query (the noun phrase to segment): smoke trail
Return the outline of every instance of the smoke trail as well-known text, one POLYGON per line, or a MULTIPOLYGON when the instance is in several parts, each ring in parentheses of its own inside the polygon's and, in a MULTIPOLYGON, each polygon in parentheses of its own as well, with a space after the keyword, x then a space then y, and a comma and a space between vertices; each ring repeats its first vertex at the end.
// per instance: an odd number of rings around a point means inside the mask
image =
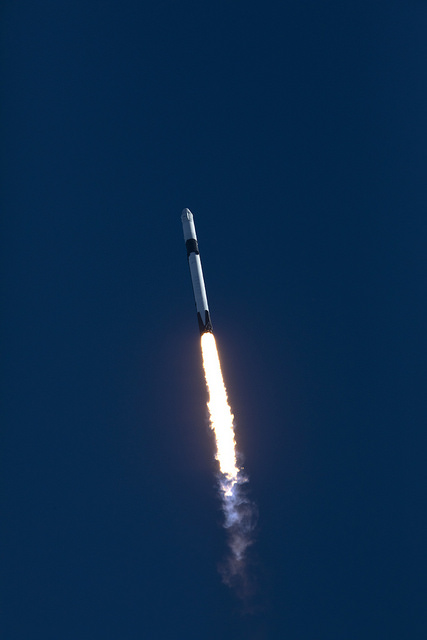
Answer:
POLYGON ((239 596, 245 599, 251 594, 252 588, 247 570, 246 553, 253 540, 253 531, 256 519, 256 507, 245 495, 244 486, 249 480, 238 465, 234 431, 233 416, 228 402, 215 339, 212 333, 207 332, 202 335, 201 342, 204 372, 209 395, 208 407, 210 415, 210 425, 215 434, 216 444, 216 458, 219 463, 220 472, 219 483, 221 497, 225 520, 224 525, 227 530, 230 550, 230 555, 220 569, 224 582, 235 588, 239 596))

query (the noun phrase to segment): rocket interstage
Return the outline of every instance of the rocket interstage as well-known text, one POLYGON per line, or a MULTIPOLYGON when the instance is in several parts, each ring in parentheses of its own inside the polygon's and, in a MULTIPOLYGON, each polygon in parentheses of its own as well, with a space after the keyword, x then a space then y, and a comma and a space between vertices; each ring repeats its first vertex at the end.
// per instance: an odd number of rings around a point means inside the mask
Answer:
POLYGON ((182 212, 181 218, 182 222, 185 242, 187 251, 187 255, 190 271, 197 314, 198 322, 201 336, 207 332, 212 332, 212 326, 210 318, 209 310, 201 262, 193 216, 189 209, 185 208, 182 212))
POLYGON ((219 464, 219 487, 224 515, 224 526, 227 530, 230 555, 220 569, 224 582, 236 589, 237 593, 243 600, 247 600, 253 587, 247 569, 247 549, 252 543, 258 508, 246 496, 244 486, 248 481, 248 477, 237 461, 242 457, 237 454, 234 427, 234 417, 228 402, 227 393, 223 379, 218 351, 213 333, 193 216, 188 208, 182 211, 181 216, 201 338, 201 347, 204 373, 209 397, 208 404, 210 419, 210 426, 215 435, 216 447, 216 458, 219 464))

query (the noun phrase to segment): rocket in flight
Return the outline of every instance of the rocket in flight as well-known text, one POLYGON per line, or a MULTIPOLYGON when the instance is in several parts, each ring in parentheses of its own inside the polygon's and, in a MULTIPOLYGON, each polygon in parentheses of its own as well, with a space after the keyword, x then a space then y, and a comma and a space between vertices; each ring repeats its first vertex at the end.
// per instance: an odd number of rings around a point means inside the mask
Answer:
POLYGON ((236 587, 238 594, 244 598, 252 591, 251 578, 247 571, 247 552, 253 541, 253 532, 256 522, 257 508, 250 502, 245 493, 244 486, 248 481, 248 476, 239 465, 234 430, 234 418, 227 397, 227 392, 222 375, 220 360, 212 327, 193 216, 189 209, 185 208, 181 216, 198 320, 204 373, 209 397, 208 405, 211 428, 215 435, 216 447, 215 457, 219 464, 218 480, 224 515, 224 525, 228 532, 230 554, 221 570, 223 581, 230 586, 236 587))
POLYGON ((181 219, 183 227, 184 236, 194 295, 200 334, 202 335, 207 332, 213 332, 210 316, 201 262, 193 216, 189 209, 185 208, 182 212, 181 219))

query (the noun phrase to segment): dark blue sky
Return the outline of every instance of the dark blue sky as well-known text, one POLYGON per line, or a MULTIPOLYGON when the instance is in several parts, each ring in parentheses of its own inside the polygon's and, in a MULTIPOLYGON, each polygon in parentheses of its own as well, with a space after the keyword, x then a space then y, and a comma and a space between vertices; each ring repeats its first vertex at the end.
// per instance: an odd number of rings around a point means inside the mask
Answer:
POLYGON ((426 638, 426 334, 427 4, 420 0, 216 2, 43 1, 4 2, 1 10, 2 394, 1 427, 2 601, 1 636, 8 640, 271 639, 303 640, 422 639, 426 638), (242 451, 260 513, 257 542, 251 553, 258 585, 254 614, 242 617, 235 596, 222 583, 216 567, 227 551, 216 489, 212 438, 208 430, 197 326, 180 220, 183 206, 195 214, 211 310, 242 451))

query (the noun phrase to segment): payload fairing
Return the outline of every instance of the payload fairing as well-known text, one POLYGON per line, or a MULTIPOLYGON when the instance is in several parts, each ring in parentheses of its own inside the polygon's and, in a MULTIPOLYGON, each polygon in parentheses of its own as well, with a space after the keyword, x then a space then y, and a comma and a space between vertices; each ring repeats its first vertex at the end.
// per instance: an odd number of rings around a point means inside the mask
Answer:
POLYGON ((181 219, 183 227, 184 236, 194 295, 200 333, 202 335, 207 332, 213 332, 210 316, 202 268, 193 216, 189 209, 185 208, 182 212, 181 219))

